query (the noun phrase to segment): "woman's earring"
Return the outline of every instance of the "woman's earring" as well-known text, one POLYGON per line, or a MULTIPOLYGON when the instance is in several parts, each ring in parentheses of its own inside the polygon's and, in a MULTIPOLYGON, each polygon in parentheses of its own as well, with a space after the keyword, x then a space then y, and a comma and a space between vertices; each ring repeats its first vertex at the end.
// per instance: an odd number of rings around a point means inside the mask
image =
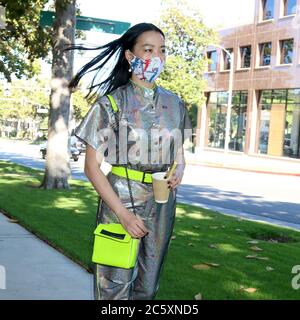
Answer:
POLYGON ((131 64, 131 60, 129 61, 128 59, 127 61, 129 65, 129 67, 128 71, 131 72, 132 72, 131 64))

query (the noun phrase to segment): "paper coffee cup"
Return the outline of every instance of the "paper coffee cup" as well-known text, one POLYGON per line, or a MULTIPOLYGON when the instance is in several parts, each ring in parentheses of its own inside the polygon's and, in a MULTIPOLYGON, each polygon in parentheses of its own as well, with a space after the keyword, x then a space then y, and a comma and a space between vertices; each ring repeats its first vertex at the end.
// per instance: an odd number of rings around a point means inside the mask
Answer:
POLYGON ((164 179, 165 175, 166 177, 167 172, 158 172, 152 174, 152 180, 153 190, 155 202, 160 203, 165 203, 168 201, 170 190, 168 187, 168 179, 164 179))

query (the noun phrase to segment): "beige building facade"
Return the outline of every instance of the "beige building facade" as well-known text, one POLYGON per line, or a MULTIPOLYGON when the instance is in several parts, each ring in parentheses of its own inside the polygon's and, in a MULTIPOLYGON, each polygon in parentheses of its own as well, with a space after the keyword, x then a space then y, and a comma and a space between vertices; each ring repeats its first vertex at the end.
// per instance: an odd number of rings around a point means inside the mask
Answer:
POLYGON ((254 23, 220 31, 220 44, 227 52, 221 48, 212 46, 208 48, 207 53, 210 63, 205 77, 207 81, 206 102, 198 114, 198 120, 196 142, 196 154, 202 161, 217 162, 223 163, 225 153, 227 161, 239 163, 243 161, 255 163, 262 166, 272 162, 281 166, 288 164, 300 173, 300 0, 256 0, 254 23), (229 138, 228 150, 225 146, 226 121, 228 106, 228 95, 232 57, 233 57, 233 75, 229 138), (232 54, 231 58, 228 53, 232 54))

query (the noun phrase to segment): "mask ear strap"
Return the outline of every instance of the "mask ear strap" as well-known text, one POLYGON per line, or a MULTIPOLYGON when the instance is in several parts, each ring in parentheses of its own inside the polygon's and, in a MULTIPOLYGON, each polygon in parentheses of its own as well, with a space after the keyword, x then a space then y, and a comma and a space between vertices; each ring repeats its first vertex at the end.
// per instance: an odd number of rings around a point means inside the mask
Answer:
POLYGON ((130 51, 132 50, 126 49, 133 55, 133 59, 132 57, 131 61, 129 61, 128 61, 130 68, 129 67, 129 72, 132 72, 131 63, 131 62, 134 58, 136 58, 136 56, 130 51))

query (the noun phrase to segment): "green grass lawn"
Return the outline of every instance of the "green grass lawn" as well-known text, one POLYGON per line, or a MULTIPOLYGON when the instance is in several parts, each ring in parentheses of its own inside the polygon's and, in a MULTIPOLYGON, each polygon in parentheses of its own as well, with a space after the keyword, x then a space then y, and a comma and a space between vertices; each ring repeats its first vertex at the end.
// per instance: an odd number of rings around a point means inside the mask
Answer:
MULTIPOLYGON (((228 216, 193 206, 178 203, 174 233, 162 275, 157 300, 168 299, 193 299, 199 292, 205 300, 222 299, 300 299, 300 290, 292 289, 292 268, 296 265, 300 265, 300 232, 228 216)), ((71 190, 42 190, 37 188, 43 177, 43 172, 8 162, 0 160, 0 209, 4 211, 26 228, 58 249, 90 271, 92 266, 91 259, 97 202, 97 195, 90 182, 69 179, 71 190)))

